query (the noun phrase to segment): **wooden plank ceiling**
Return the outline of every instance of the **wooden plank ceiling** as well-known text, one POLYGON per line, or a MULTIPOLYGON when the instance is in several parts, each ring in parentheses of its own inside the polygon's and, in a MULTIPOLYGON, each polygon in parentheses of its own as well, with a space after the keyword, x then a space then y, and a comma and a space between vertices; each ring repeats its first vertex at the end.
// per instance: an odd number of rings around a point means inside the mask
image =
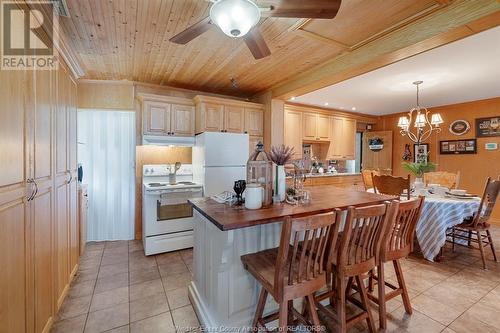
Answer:
POLYGON ((67 38, 67 42, 76 55, 85 73, 84 79, 113 80, 129 80, 241 96, 250 96, 279 84, 342 53, 349 52, 390 32, 447 5, 448 1, 440 0, 344 0, 336 18, 332 20, 304 20, 280 18, 266 18, 261 20, 260 29, 272 52, 272 56, 256 61, 243 42, 228 38, 216 27, 186 45, 178 45, 169 42, 169 38, 208 15, 210 2, 203 0, 67 0, 71 18, 61 18, 60 22, 67 38), (238 88, 234 88, 229 80, 232 76, 238 81, 238 88))

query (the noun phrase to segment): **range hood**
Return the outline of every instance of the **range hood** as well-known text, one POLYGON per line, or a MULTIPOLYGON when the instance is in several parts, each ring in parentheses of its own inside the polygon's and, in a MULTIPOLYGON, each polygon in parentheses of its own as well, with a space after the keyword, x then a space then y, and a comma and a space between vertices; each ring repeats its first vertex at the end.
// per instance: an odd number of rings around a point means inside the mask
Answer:
POLYGON ((159 136, 151 135, 143 135, 143 145, 149 145, 172 146, 176 146, 193 147, 195 143, 195 137, 168 136, 158 135, 159 136))

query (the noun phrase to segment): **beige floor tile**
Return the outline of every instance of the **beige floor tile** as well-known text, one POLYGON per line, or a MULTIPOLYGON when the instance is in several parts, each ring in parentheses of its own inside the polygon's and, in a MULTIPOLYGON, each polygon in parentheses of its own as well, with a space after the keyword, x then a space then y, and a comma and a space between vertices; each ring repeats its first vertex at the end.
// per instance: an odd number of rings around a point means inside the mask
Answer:
POLYGON ((131 270, 129 271, 146 269, 152 267, 156 267, 157 263, 154 257, 150 256, 151 257, 134 258, 130 258, 129 263, 130 269, 131 270))
POLYGON ((189 271, 188 268, 184 262, 177 262, 173 263, 164 265, 159 265, 158 268, 162 277, 166 277, 166 276, 179 274, 183 273, 187 273, 189 271))
POLYGON ((126 247, 128 250, 128 241, 126 240, 121 240, 117 241, 109 241, 105 242, 105 249, 117 248, 122 247, 126 247))
POLYGON ((170 275, 162 279, 166 291, 187 287, 191 281, 192 277, 190 273, 180 273, 182 274, 170 275))
POLYGON ((465 310, 453 307, 453 303, 448 303, 448 304, 440 302, 437 300, 423 294, 412 300, 412 304, 413 308, 424 314, 438 322, 446 326, 448 325, 461 315, 465 310))
POLYGON ((180 288, 178 289, 170 290, 166 292, 169 305, 171 309, 174 309, 185 306, 190 304, 190 301, 188 295, 188 289, 186 288, 180 288))
POLYGON ((452 329, 448 327, 447 327, 442 331, 440 332, 443 333, 458 333, 452 329))
POLYGON ((93 295, 91 304, 90 309, 91 312, 107 308, 123 303, 129 303, 129 291, 128 287, 123 287, 96 294, 93 295))
POLYGON ((399 332, 403 331, 408 332, 423 333, 421 332, 429 333, 440 332, 446 327, 436 321, 435 321, 416 310, 414 310, 412 315, 407 314, 402 306, 387 315, 388 319, 387 324, 387 332, 399 332))
POLYGON ((61 320, 70 318, 78 316, 84 314, 88 313, 92 297, 91 294, 87 296, 80 297, 74 298, 66 298, 59 310, 56 316, 56 320, 61 320))
POLYGON ((471 307, 479 298, 476 298, 469 294, 468 294, 466 290, 463 291, 459 288, 454 285, 450 285, 443 282, 425 291, 423 295, 430 297, 444 304, 450 304, 455 308, 464 311, 471 307))
POLYGON ((105 266, 115 264, 126 262, 128 262, 128 252, 124 253, 126 254, 117 254, 105 255, 102 257, 101 266, 105 266))
POLYGON ((120 327, 118 327, 104 332, 107 333, 129 333, 130 329, 129 325, 125 325, 120 327))
POLYGON ((156 316, 141 320, 141 321, 134 322, 130 324, 130 333, 156 333, 160 332, 165 333, 176 333, 175 328, 173 324, 172 319, 170 312, 168 312, 156 316))
POLYGON ((97 280, 94 293, 102 293, 102 292, 114 289, 123 287, 128 286, 129 273, 127 272, 123 272, 125 273, 121 273, 109 276, 106 276, 97 280))
POLYGON ((173 319, 177 332, 187 332, 195 330, 200 326, 198 319, 191 305, 179 308, 172 311, 172 315, 173 319))
POLYGON ((97 267, 96 269, 88 270, 78 270, 73 280, 73 283, 82 282, 92 280, 96 280, 98 275, 99 270, 97 267))
POLYGON ((129 323, 129 303, 124 303, 113 307, 89 313, 86 324, 85 329, 85 333, 103 332, 108 330, 126 325, 129 323))
POLYGON ((139 270, 130 271, 129 274, 129 280, 130 285, 158 279, 161 277, 157 266, 153 267, 150 267, 145 269, 139 270))
POLYGON ((120 263, 111 265, 103 266, 100 269, 98 277, 99 279, 102 278, 113 275, 121 273, 128 272, 129 268, 128 264, 127 262, 124 262, 120 263))
POLYGON ((482 302, 484 301, 480 301, 472 306, 466 313, 486 324, 500 330, 500 312, 497 307, 492 307, 490 303, 482 302))
POLYGON ((85 323, 87 318, 87 314, 83 314, 83 315, 60 321, 54 323, 50 331, 52 333, 80 333, 84 332, 85 323))
POLYGON ((181 256, 183 260, 188 260, 193 258, 193 248, 189 248, 191 249, 185 249, 180 251, 179 253, 181 256))
POLYGON ((161 280, 162 279, 159 279, 136 284, 130 286, 130 302, 138 299, 145 298, 161 294, 165 294, 161 280))
POLYGON ((500 333, 500 329, 497 329, 479 320, 474 316, 467 312, 466 312, 455 320, 449 327, 458 333, 469 333, 473 332, 490 333, 500 333))
POLYGON ((139 299, 131 302, 130 305, 130 321, 133 322, 157 315, 169 311, 169 305, 166 296, 163 294, 153 296, 139 299))
POLYGON ((85 296, 90 295, 92 295, 96 281, 97 280, 90 280, 86 281, 78 282, 72 284, 70 288, 68 293, 68 297, 73 298, 85 296))
POLYGON ((170 253, 165 253, 157 255, 156 256, 156 260, 159 266, 160 265, 166 265, 177 262, 182 262, 182 258, 179 252, 168 252, 170 253))

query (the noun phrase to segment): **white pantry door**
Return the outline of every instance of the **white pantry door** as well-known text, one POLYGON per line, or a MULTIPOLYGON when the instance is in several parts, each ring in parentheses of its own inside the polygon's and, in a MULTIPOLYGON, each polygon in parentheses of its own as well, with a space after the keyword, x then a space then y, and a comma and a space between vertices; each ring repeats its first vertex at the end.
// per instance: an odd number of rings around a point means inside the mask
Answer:
POLYGON ((87 228, 87 241, 118 240, 134 239, 135 188, 135 112, 80 109, 78 113, 78 161, 83 167, 83 183, 88 185, 89 206, 87 228))

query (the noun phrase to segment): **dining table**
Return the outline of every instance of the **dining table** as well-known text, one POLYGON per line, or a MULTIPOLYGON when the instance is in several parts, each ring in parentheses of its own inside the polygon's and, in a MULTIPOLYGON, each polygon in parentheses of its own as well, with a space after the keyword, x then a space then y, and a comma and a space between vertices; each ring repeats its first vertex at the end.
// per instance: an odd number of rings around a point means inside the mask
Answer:
POLYGON ((440 252, 441 248, 445 245, 446 239, 446 230, 463 222, 464 219, 472 217, 477 211, 479 207, 481 199, 479 197, 463 198, 433 194, 427 194, 424 202, 419 221, 416 228, 416 236, 423 255, 428 261, 434 261, 440 252))

